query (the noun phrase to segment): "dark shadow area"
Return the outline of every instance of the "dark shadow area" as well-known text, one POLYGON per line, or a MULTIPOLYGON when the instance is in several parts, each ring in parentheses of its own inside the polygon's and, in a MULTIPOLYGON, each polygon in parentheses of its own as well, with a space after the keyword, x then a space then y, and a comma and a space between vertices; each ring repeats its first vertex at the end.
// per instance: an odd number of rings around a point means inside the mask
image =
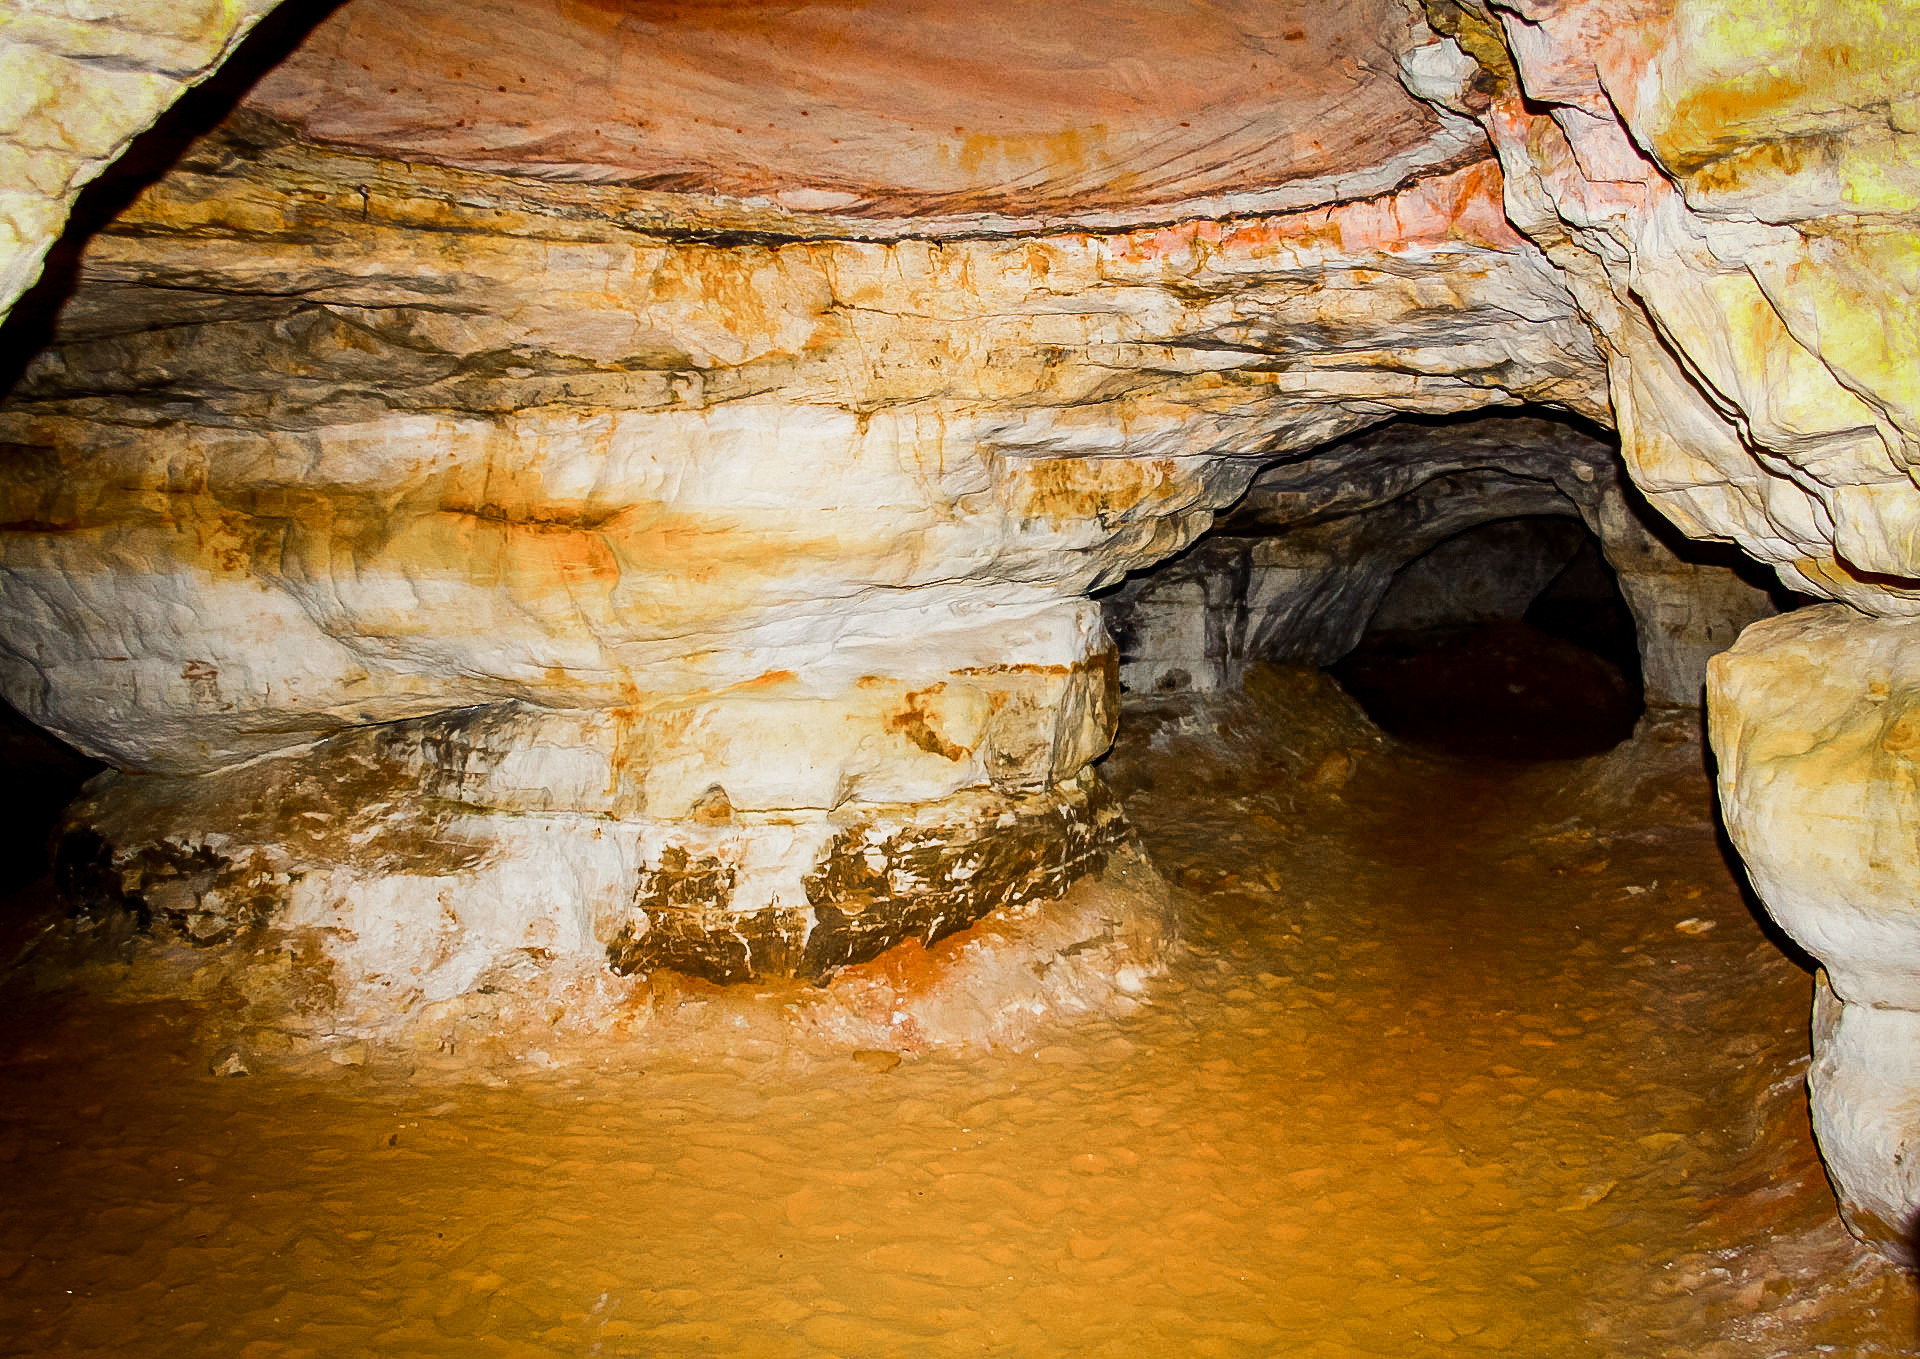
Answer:
POLYGON ((1595 539, 1571 519, 1520 519, 1484 524, 1447 540, 1400 569, 1357 648, 1329 669, 1383 729, 1404 739, 1463 756, 1507 761, 1565 759, 1601 753, 1630 737, 1643 706, 1633 619, 1595 539))
POLYGON ((1373 634, 1329 670, 1383 729, 1403 739, 1460 756, 1506 761, 1569 759, 1605 752, 1630 736, 1642 709, 1634 687, 1613 663, 1579 645, 1557 638, 1524 621, 1511 620, 1373 634))
POLYGON ((1631 684, 1637 701, 1641 690, 1640 662, 1634 620, 1595 538, 1586 533, 1574 557, 1527 606, 1521 621, 1552 638, 1577 646, 1611 663, 1631 684))
POLYGON ((58 818, 86 780, 107 767, 62 742, 24 718, 10 706, 0 702, 0 898, 10 896, 47 873, 51 863, 50 839, 58 818))
POLYGON ((78 286, 83 252, 89 240, 125 210, 135 198, 174 166, 193 143, 223 121, 267 72, 284 60, 343 0, 286 0, 260 21, 224 64, 205 81, 187 91, 127 147, 127 151, 79 194, 62 235, 48 251, 40 277, 0 323, 0 400, 15 388, 32 358, 53 341, 60 312, 78 286))

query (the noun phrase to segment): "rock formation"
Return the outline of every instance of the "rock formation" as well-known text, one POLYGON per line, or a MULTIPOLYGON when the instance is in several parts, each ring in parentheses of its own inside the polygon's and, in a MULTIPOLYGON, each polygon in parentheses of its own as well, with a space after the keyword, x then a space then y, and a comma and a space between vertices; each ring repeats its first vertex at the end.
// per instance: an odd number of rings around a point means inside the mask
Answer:
POLYGON ((988 39, 1024 104, 966 105, 909 157, 879 133, 931 101, 822 60, 815 100, 750 75, 799 42, 840 46, 819 12, 740 31, 634 20, 634 51, 615 63, 573 7, 499 21, 425 57, 448 12, 411 1, 345 7, 88 246, 81 286, 3 413, 7 642, 0 683, 36 720, 129 772, 90 795, 60 865, 70 889, 213 940, 260 925, 320 931, 349 991, 440 999, 512 947, 603 954, 620 971, 671 965, 721 979, 828 973, 905 937, 932 938, 1096 869, 1119 828, 1089 766, 1111 737, 1114 670, 1091 590, 1188 543, 1267 461, 1405 410, 1450 411, 1527 398, 1600 411, 1599 360, 1550 266, 1500 219, 1493 165, 1477 133, 1414 102, 1391 76, 1415 25, 1390 5, 1341 16, 1287 119, 1272 114, 1269 68, 1248 88, 1234 54, 1306 38, 1222 29, 1163 87, 1190 96, 1195 148, 1227 139, 1232 175, 1159 132, 1169 110, 1131 94, 1119 56, 1069 102, 1121 110, 1070 175, 1058 140, 1030 148, 1003 129, 1057 123, 1059 44, 1014 5, 1001 31, 911 40, 947 56, 988 39), (660 69, 719 62, 797 126, 792 143, 726 135, 747 93, 654 81, 660 69), (630 143, 593 132, 615 106, 630 143), (564 83, 509 71, 593 71, 564 83), (1027 155, 1067 178, 1033 179, 1027 155))
MULTIPOLYGON (((1217 683, 1247 654, 1336 649, 1407 545, 1392 516, 1429 534, 1521 503, 1594 526, 1640 618, 1650 689, 1685 700, 1704 654, 1756 609, 1753 596, 1693 570, 1637 522, 1606 458, 1575 440, 1493 456, 1362 441, 1317 464, 1304 454, 1389 419, 1531 402, 1612 426, 1637 489, 1688 536, 1730 541, 1830 608, 1763 623, 1716 670, 1714 722, 1730 825, 1770 907, 1827 964, 1814 1108, 1852 1222, 1898 1253, 1920 1207, 1904 1165, 1919 1079, 1885 1057, 1912 1019, 1909 897, 1884 892, 1915 860, 1897 738, 1901 640, 1920 603, 1916 68, 1911 4, 1656 0, 1275 4, 676 6, 611 0, 349 0, 85 247, 73 296, 0 410, 0 691, 39 722, 122 770, 89 793, 62 854, 68 888, 206 941, 256 929, 305 931, 367 1006, 457 993, 505 949, 600 955, 616 968, 818 977, 906 937, 936 938, 1004 902, 1042 899, 1096 868, 1121 832, 1091 767, 1112 730, 1116 668, 1091 594, 1186 547, 1252 485, 1216 573, 1183 617, 1217 683), (1846 808, 1812 787, 1808 749, 1864 791, 1846 808), (1229 597, 1257 635, 1209 640, 1229 597), (1811 672, 1829 720, 1794 709, 1811 672), (1844 825, 1832 863, 1806 847, 1844 825)), ((108 23, 29 3, 7 17, 0 60, 47 71, 11 104, 4 287, 17 294, 79 182, 224 51, 263 3, 108 23)))
POLYGON ((1397 422, 1267 468, 1206 539, 1185 555, 1128 582, 1107 600, 1109 625, 1120 644, 1122 685, 1138 691, 1237 688, 1251 663, 1270 659, 1325 666, 1352 651, 1380 607, 1395 574, 1437 545, 1468 529, 1536 516, 1561 516, 1584 524, 1600 543, 1634 617, 1646 700, 1654 705, 1698 705, 1708 657, 1727 648, 1745 625, 1773 611, 1767 594, 1657 521, 1625 481, 1616 452, 1602 440, 1566 423, 1507 415, 1439 426, 1397 422))
POLYGON ((186 90, 212 73, 277 0, 127 0, 108 6, 77 6, 42 0, 18 0, 0 14, 0 193, 0 316, 9 310, 39 274, 42 259, 61 232, 80 190, 110 164, 186 90))

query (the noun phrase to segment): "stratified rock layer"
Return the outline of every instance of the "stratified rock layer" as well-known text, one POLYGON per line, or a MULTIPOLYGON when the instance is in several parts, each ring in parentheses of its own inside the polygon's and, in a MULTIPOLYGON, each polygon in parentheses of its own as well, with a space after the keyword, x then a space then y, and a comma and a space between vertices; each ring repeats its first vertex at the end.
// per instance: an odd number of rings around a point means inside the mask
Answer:
POLYGON ((1416 23, 1398 0, 1323 6, 1293 1, 1083 0, 1064 6, 985 0, 959 7, 936 0, 828 0, 795 6, 563 0, 363 0, 340 9, 254 91, 250 103, 315 143, 545 180, 622 184, 659 193, 669 220, 685 222, 692 201, 769 226, 839 219, 867 232, 1106 226, 1311 206, 1391 191, 1409 176, 1485 155, 1472 126, 1419 101, 1397 84, 1395 63, 1416 23))
POLYGON ((1908 0, 1753 5, 1727 0, 1530 0, 1488 12, 1441 2, 1430 7, 1437 25, 1458 35, 1408 59, 1409 85, 1482 121, 1502 158, 1508 216, 1553 257, 1606 346, 1613 412, 1635 482, 1691 536, 1733 539, 1796 588, 1882 615, 1911 615, 1920 605, 1920 502, 1911 471, 1920 459, 1920 292, 1914 271, 1920 227, 1919 51, 1911 41, 1920 13, 1908 0))
MULTIPOLYGON (((69 863, 75 891, 208 940, 237 928, 316 929, 345 973, 443 995, 471 984, 503 948, 596 952, 622 971, 674 966, 721 979, 824 974, 905 938, 933 939, 1001 905, 1059 894, 1120 836, 1088 767, 1112 738, 1114 665, 1091 590, 1188 544, 1276 451, 1314 445, 1404 410, 1449 412, 1529 398, 1600 412, 1599 359, 1544 258, 1507 227, 1480 137, 1326 41, 1293 96, 1316 133, 1283 132, 1260 72, 1224 75, 1278 18, 1207 11, 1179 79, 1133 100, 1122 62, 1098 78, 1127 118, 1094 169, 1033 177, 1002 157, 938 166, 857 130, 898 121, 900 91, 871 91, 824 58, 815 73, 842 101, 755 161, 712 118, 739 100, 614 69, 557 85, 555 44, 631 42, 635 52, 760 52, 831 36, 825 10, 724 31, 641 10, 583 37, 580 9, 503 32, 497 51, 424 64, 409 56, 451 20, 443 4, 355 0, 91 243, 57 336, 0 409, 0 688, 39 721, 126 771, 79 810, 69 863), (1217 167, 1151 137, 1175 101, 1238 162, 1232 206, 1277 208, 1225 221, 1191 214, 1229 190, 1217 167), (682 140, 595 138, 602 103, 649 99, 682 140), (373 780, 361 805, 314 803, 309 790, 373 780), (826 171, 861 197, 825 210, 826 171), (521 93, 515 63, 547 70, 521 93)), ((993 127, 1057 114, 1048 49, 1030 10, 972 34, 1023 74, 1020 98, 964 107, 993 127)), ((1353 44, 1389 57, 1413 41, 1413 24, 1355 12, 1353 44)), ((944 10, 907 7, 900 41, 947 25, 944 10)), ((966 62, 930 45, 924 79, 954 79, 966 62)), ((727 68, 778 104, 744 59, 727 68)))
MULTIPOLYGON (((1920 294, 1913 5, 1717 0, 1430 0, 1431 31, 1394 6, 1104 5, 703 6, 352 0, 234 117, 93 242, 56 338, 0 410, 0 691, 38 720, 130 773, 100 792, 75 873, 129 899, 203 874, 215 825, 101 834, 162 783, 236 826, 294 890, 301 800, 235 801, 255 776, 291 789, 384 741, 414 826, 444 769, 486 766, 471 866, 493 875, 467 916, 519 921, 505 883, 560 882, 568 859, 532 829, 553 808, 630 846, 600 914, 571 928, 625 956, 647 901, 723 915, 774 909, 769 863, 804 883, 837 817, 858 818, 885 874, 912 828, 939 823, 956 865, 1029 799, 1095 802, 1083 774, 1110 734, 1108 651, 1088 592, 1187 545, 1268 461, 1387 418, 1533 400, 1616 422, 1633 479, 1689 535, 1734 540, 1796 587, 1887 619, 1920 611, 1920 294), (474 721, 488 736, 453 753, 435 733, 474 721), (713 825, 735 825, 730 860, 694 843, 713 825)), ((100 21, 29 3, 0 30, 0 69, 26 72, 0 122, 22 189, 1 203, 0 298, 18 294, 76 186, 241 31, 260 5, 100 21)), ((374 915, 329 937, 343 956, 438 900, 453 838, 390 859, 358 897, 374 915)), ((1835 956, 1820 1088, 1876 1080, 1846 948, 1813 933, 1835 956)), ((1778 798, 1778 828, 1743 845, 1762 865, 1825 815, 1777 781, 1730 785, 1749 823, 1778 798)), ((1905 1211, 1897 1138, 1834 1157, 1852 1203, 1905 1211)), ((862 890, 909 935, 929 926, 889 881, 862 890)), ((1725 733, 1791 720, 1739 690, 1725 733)), ((458 930, 422 987, 465 984, 458 930)), ((1882 1107, 1865 1093, 1830 1096, 1825 1127, 1882 1107)), ((1905 825, 1883 791, 1860 805, 1888 834, 1905 825)), ((220 913, 171 897, 185 931, 220 913)), ((1791 929, 1807 886, 1774 885, 1791 929)), ((1895 635, 1842 629, 1861 658, 1895 635)))

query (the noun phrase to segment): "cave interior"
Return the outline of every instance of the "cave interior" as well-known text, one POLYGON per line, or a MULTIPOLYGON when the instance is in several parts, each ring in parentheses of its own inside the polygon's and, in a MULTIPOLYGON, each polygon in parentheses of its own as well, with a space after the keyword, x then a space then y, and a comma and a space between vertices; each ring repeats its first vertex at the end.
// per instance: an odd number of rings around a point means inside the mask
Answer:
POLYGON ((19 2, 0 17, 0 295, 0 891, 0 1150, 14 1211, 0 1238, 0 1316, 25 1352, 905 1354, 1901 1354, 1920 1338, 1920 490, 1920 287, 1920 67, 1910 0, 1758 12, 1733 0, 1060 0, 701 0, 140 0, 95 10, 19 2))

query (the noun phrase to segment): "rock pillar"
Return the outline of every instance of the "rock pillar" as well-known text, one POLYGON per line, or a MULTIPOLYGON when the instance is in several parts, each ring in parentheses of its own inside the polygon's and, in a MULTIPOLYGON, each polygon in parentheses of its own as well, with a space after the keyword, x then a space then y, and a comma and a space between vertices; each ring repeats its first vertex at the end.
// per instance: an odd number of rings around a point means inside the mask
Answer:
POLYGON ((1853 1232, 1909 1267, 1920 1262, 1920 662, 1920 622, 1870 619, 1842 605, 1825 605, 1759 622, 1709 665, 1710 729, 1727 827, 1771 916, 1824 966, 1816 984, 1809 1090, 1815 1131, 1845 1217, 1853 1232))

